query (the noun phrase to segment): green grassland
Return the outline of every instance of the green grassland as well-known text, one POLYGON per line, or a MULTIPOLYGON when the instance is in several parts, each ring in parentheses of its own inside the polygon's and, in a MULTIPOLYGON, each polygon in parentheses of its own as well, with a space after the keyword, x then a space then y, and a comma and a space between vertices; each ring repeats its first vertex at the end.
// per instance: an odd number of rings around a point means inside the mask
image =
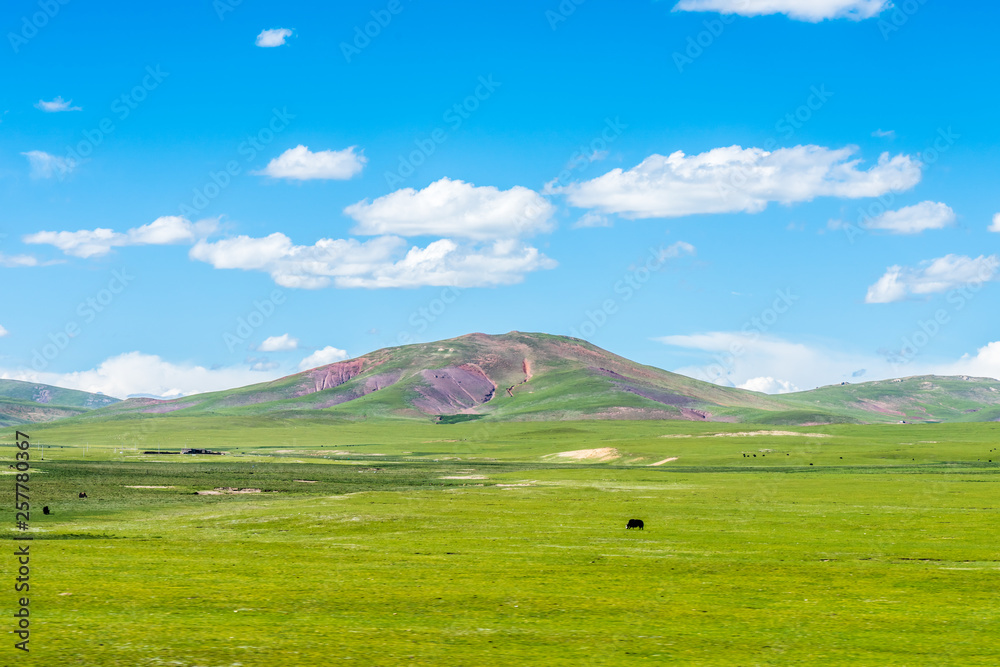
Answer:
MULTIPOLYGON (((357 664, 361 665, 994 665, 1000 663, 998 621, 1000 424, 834 425, 786 429, 799 435, 739 435, 778 427, 686 422, 357 422, 321 415, 305 418, 164 415, 94 423, 77 419, 32 427, 31 654, 15 652, 13 634, 0 650, 3 665, 172 665, 194 667, 357 664), (552 455, 586 449, 612 450, 615 457, 601 462, 552 455), (186 446, 225 451, 226 456, 164 454, 186 446), (195 491, 259 488, 260 493, 197 495, 195 491), (646 530, 624 530, 629 518, 643 518, 646 530)), ((13 581, 14 556, 0 558, 5 580, 13 581)), ((14 471, 4 470, 5 497, 13 497, 14 471)), ((7 528, 7 554, 13 554, 13 529, 7 528)), ((6 608, 13 608, 17 595, 8 587, 6 608)), ((9 463, 15 449, 0 447, 9 463)))

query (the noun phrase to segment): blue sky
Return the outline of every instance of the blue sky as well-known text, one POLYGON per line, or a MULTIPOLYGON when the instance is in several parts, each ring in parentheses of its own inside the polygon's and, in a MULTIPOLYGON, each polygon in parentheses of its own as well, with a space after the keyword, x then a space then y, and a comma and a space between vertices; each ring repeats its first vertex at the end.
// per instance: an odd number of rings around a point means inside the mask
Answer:
POLYGON ((0 375, 114 394, 177 395, 262 381, 389 345, 447 338, 471 332, 539 331, 578 336, 637 361, 721 383, 772 392, 922 373, 1000 376, 1000 333, 996 329, 1000 197, 993 182, 1000 162, 992 27, 1000 15, 993 5, 867 0, 695 0, 651 2, 485 2, 462 8, 400 0, 316 7, 315 3, 181 2, 166 6, 13 1, 2 26, 4 86, 0 90, 0 375))

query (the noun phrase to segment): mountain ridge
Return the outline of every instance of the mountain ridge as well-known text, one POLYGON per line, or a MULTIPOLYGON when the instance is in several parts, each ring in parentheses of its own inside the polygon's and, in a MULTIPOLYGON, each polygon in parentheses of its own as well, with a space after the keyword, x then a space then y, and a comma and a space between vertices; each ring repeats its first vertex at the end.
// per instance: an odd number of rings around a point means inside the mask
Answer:
POLYGON ((898 421, 989 421, 1000 419, 1000 382, 988 379, 922 376, 849 385, 832 385, 805 392, 775 396, 716 385, 634 362, 580 339, 547 334, 514 332, 496 335, 474 333, 440 341, 377 349, 362 356, 303 371, 268 382, 169 400, 136 397, 79 416, 85 419, 162 415, 300 416, 317 413, 345 419, 431 419, 441 421, 476 419, 512 421, 594 419, 659 419, 811 425, 829 423, 890 423, 898 421))

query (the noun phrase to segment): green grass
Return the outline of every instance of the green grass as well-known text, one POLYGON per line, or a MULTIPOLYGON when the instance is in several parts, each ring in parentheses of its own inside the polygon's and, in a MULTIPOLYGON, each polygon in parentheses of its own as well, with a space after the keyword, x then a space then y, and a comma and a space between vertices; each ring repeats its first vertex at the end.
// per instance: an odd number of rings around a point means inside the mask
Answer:
MULTIPOLYGON (((1000 659, 995 582, 1000 566, 997 539, 1000 424, 800 427, 800 436, 715 436, 774 427, 680 422, 432 423, 361 424, 349 421, 166 417, 103 424, 53 424, 31 430, 32 442, 45 441, 44 462, 32 453, 32 653, 26 658, 3 646, 3 664, 48 665, 434 665, 581 665, 685 664, 706 665, 995 665, 1000 659), (622 457, 605 465, 548 457, 558 451, 615 447, 622 457), (225 449, 226 457, 140 454, 155 446, 225 449), (218 487, 261 488, 261 494, 195 495, 218 487), (646 531, 624 530, 629 518, 644 519, 646 531), (42 503, 52 507, 52 516, 36 513, 42 503)), ((0 561, 10 581, 13 556, 0 561)))

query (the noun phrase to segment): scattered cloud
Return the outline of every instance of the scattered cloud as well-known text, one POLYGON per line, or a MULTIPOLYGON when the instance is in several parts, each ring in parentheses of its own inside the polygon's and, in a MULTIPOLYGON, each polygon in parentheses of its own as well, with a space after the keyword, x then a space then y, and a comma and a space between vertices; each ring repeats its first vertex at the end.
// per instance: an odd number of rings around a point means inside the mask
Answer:
POLYGON ((887 211, 876 217, 867 221, 864 226, 868 229, 884 230, 896 234, 918 234, 927 230, 940 229, 953 225, 956 221, 955 212, 948 206, 942 203, 925 201, 918 204, 893 211, 887 211))
POLYGON ((674 7, 674 11, 717 12, 724 14, 736 14, 747 17, 777 14, 785 14, 792 19, 809 22, 819 22, 825 19, 847 18, 856 21, 874 17, 893 5, 889 0, 682 0, 674 7))
POLYGON ((851 352, 790 341, 772 336, 752 336, 739 332, 710 332, 704 334, 669 336, 657 340, 671 346, 683 349, 703 359, 704 365, 678 368, 677 373, 725 386, 733 386, 768 393, 784 393, 859 380, 872 381, 920 375, 968 376, 1000 378, 1000 341, 992 342, 957 360, 924 359, 924 355, 903 364, 881 355, 851 352))
POLYGON ((548 200, 532 190, 517 185, 506 191, 492 186, 479 187, 462 181, 443 178, 418 191, 412 188, 401 189, 371 201, 365 200, 347 207, 344 212, 358 222, 352 231, 356 234, 413 236, 430 235, 481 240, 518 238, 551 231, 555 226, 552 219, 555 208, 548 200))
POLYGON ((268 48, 281 46, 285 44, 288 37, 292 36, 293 30, 282 28, 265 29, 256 37, 256 46, 268 48))
POLYGON ((299 345, 299 340, 286 333, 280 336, 273 336, 264 340, 256 349, 262 352, 271 352, 297 350, 299 345))
POLYGON ((590 181, 552 188, 549 192, 565 194, 572 206, 596 209, 604 213, 614 213, 631 218, 676 217, 698 214, 743 212, 760 213, 772 202, 787 204, 809 201, 821 196, 848 198, 876 197, 891 191, 900 192, 914 187, 921 180, 921 163, 906 155, 882 154, 876 165, 866 170, 859 169, 861 160, 854 157, 858 149, 854 146, 836 149, 807 145, 768 151, 759 148, 725 147, 690 157, 679 151, 667 156, 654 154, 630 170, 615 169, 590 181))
POLYGON ((769 376, 752 378, 743 383, 738 386, 739 388, 762 393, 773 394, 783 394, 796 392, 800 389, 790 382, 782 380, 778 380, 769 376))
POLYGON ((0 338, 7 336, 9 333, 7 329, 1 325, 0 326, 0 338))
MULTIPOLYGON (((120 398, 141 394, 168 397, 177 397, 200 393, 230 389, 262 382, 261 372, 242 366, 209 369, 195 364, 175 364, 164 360, 158 356, 135 352, 122 354, 105 360, 95 369, 65 373, 26 371, 0 371, 0 378, 42 383, 71 389, 104 394, 120 398)), ((272 372, 268 379, 276 379, 281 374, 272 372)))
POLYGON ((938 374, 947 375, 966 375, 976 377, 984 377, 1000 379, 1000 341, 988 343, 988 344, 978 349, 975 355, 964 354, 957 362, 939 369, 938 374))
POLYGON ((872 136, 877 138, 881 138, 896 139, 896 131, 892 130, 885 131, 881 129, 876 129, 878 130, 872 132, 872 136))
POLYGON ((912 297, 945 292, 965 286, 977 285, 994 279, 1000 267, 1000 260, 997 255, 972 257, 950 254, 943 257, 923 262, 918 268, 903 267, 898 265, 889 267, 884 275, 867 290, 866 303, 888 303, 900 301, 912 297))
POLYGON ((49 263, 40 262, 36 257, 29 255, 6 255, 0 251, 0 267, 9 268, 17 268, 41 266, 49 263))
POLYGON ((662 252, 660 257, 661 259, 668 258, 672 259, 680 257, 684 255, 696 255, 696 248, 691 243, 680 241, 670 245, 662 252))
POLYGON ((50 113, 72 111, 82 111, 82 108, 78 106, 72 106, 72 100, 66 101, 60 96, 50 101, 39 100, 35 105, 36 108, 45 112, 50 113))
POLYGON ((356 151, 357 147, 353 146, 339 151, 329 150, 313 152, 303 145, 299 145, 294 148, 289 149, 269 162, 265 168, 252 173, 277 178, 295 180, 349 180, 361 172, 368 160, 362 153, 356 151))
POLYGON ((214 232, 217 227, 217 221, 209 219, 193 223, 182 217, 176 216, 163 216, 148 224, 121 233, 105 228, 72 232, 66 231, 42 231, 22 237, 24 242, 30 244, 46 244, 55 246, 65 254, 76 257, 87 258, 106 255, 115 247, 142 245, 164 245, 192 243, 214 232))
POLYGON ((201 241, 192 248, 190 257, 222 269, 256 270, 269 273, 278 285, 289 288, 316 289, 332 286, 343 288, 383 288, 431 286, 476 287, 519 283, 527 272, 555 267, 556 263, 532 247, 508 239, 480 246, 459 244, 449 239, 440 239, 424 247, 410 246, 401 238, 394 236, 377 237, 364 242, 353 239, 321 239, 311 246, 297 246, 281 232, 262 238, 241 236, 216 242, 201 241))
POLYGON ((327 365, 347 359, 348 355, 346 351, 332 346, 328 346, 315 352, 302 360, 299 365, 299 371, 309 370, 318 367, 327 365))
POLYGON ((988 231, 996 233, 1000 233, 1000 213, 998 213, 993 216, 992 223, 988 229, 988 231))
POLYGON ((247 359, 247 363, 250 364, 250 370, 257 372, 266 372, 275 370, 282 365, 277 362, 271 361, 266 358, 254 358, 252 357, 247 359))
POLYGON ((573 224, 573 228, 613 227, 613 224, 608 217, 594 211, 588 211, 575 223, 573 224))
POLYGON ((75 161, 69 158, 60 157, 41 151, 35 151, 21 152, 28 159, 31 170, 31 175, 36 178, 50 178, 57 177, 61 178, 67 175, 75 169, 77 165, 75 161))

